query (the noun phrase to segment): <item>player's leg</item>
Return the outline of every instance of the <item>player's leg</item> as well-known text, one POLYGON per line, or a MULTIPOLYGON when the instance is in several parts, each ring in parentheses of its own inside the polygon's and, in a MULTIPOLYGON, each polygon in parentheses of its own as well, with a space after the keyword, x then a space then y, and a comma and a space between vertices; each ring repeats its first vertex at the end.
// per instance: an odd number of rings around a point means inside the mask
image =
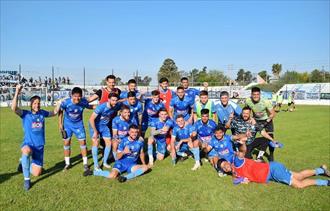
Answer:
MULTIPOLYGON (((265 126, 265 130, 269 135, 270 136, 274 139, 274 127, 272 119, 270 122, 268 122, 265 126)), ((274 154, 275 148, 271 146, 269 146, 269 153, 270 151, 269 157, 269 161, 273 161, 274 159, 274 154)), ((269 139, 263 138, 267 140, 269 139)))
POLYGON ((165 154, 167 150, 166 145, 166 140, 164 139, 162 140, 158 140, 157 139, 156 144, 157 160, 163 160, 165 156, 165 154))
POLYGON ((148 148, 147 152, 148 150, 149 165, 149 166, 153 166, 154 161, 153 152, 153 145, 155 141, 154 142, 154 138, 155 137, 151 136, 148 138, 148 148))
POLYGON ((119 176, 118 179, 119 182, 124 182, 128 180, 130 180, 137 177, 141 175, 149 169, 150 168, 146 165, 133 165, 129 167, 129 171, 127 175, 123 176, 119 176))
POLYGON ((96 170, 100 170, 98 162, 98 151, 99 141, 99 137, 95 138, 93 137, 94 133, 94 131, 90 126, 90 136, 92 140, 92 155, 94 166, 94 171, 96 170))
POLYGON ((31 154, 31 158, 30 173, 34 176, 40 176, 42 172, 43 161, 44 155, 44 146, 41 146, 37 147, 31 147, 32 151, 31 154))
POLYGON ((269 142, 269 141, 264 138, 260 138, 258 139, 257 139, 253 142, 257 142, 258 145, 255 147, 259 150, 256 160, 260 162, 261 162, 265 161, 263 160, 263 156, 268 146, 269 142))
POLYGON ((30 159, 32 151, 30 147, 31 146, 25 145, 21 148, 22 155, 21 160, 22 168, 24 179, 24 188, 25 190, 29 190, 31 185, 30 180, 30 166, 31 164, 30 159))
POLYGON ((113 156, 116 162, 117 158, 117 152, 118 146, 120 142, 120 141, 119 137, 118 139, 113 139, 112 142, 112 150, 113 156))
POLYGON ((170 153, 172 165, 176 165, 176 158, 177 160, 176 153, 176 145, 175 147, 176 143, 171 142, 170 146, 171 148, 170 153))
POLYGON ((107 163, 107 161, 110 155, 111 149, 111 138, 109 137, 104 137, 103 135, 103 138, 105 142, 105 147, 103 159, 103 166, 107 168, 108 168, 112 167, 107 163))
POLYGON ((74 131, 72 126, 67 124, 64 124, 64 129, 63 127, 64 133, 62 133, 63 142, 64 154, 65 166, 63 170, 64 171, 68 170, 71 166, 70 165, 71 145, 71 139, 74 131))
POLYGON ((195 163, 192 169, 190 169, 194 171, 198 169, 199 169, 201 165, 200 164, 200 150, 199 146, 200 144, 198 139, 197 139, 192 142, 187 144, 190 145, 190 151, 193 153, 194 157, 195 163))
POLYGON ((299 180, 302 180, 312 176, 319 175, 323 175, 329 177, 330 177, 330 172, 328 170, 326 165, 322 165, 321 167, 314 169, 308 169, 298 172, 292 172, 294 177, 299 180))
POLYGON ((302 180, 298 180, 297 178, 293 177, 291 182, 291 186, 295 188, 303 188, 311 186, 330 186, 330 180, 315 179, 311 179, 307 178, 302 180))

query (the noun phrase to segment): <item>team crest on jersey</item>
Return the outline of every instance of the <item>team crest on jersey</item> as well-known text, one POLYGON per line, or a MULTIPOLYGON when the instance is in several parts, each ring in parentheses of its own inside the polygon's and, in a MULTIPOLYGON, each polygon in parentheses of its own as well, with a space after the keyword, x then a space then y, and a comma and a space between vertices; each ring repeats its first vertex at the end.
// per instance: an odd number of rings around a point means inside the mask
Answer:
POLYGON ((35 129, 39 129, 43 127, 43 126, 42 122, 32 122, 32 128, 35 129))

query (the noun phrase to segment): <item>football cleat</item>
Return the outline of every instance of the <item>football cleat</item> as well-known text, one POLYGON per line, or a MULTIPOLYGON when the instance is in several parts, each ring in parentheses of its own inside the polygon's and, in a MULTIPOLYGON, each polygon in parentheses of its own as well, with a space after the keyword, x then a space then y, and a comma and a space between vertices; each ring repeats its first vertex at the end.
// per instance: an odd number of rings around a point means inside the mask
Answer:
POLYGON ((119 182, 122 183, 127 181, 127 178, 123 176, 119 176, 118 179, 119 182))
POLYGON ((319 167, 321 168, 325 171, 324 172, 322 175, 329 177, 330 177, 330 171, 328 170, 326 165, 324 164, 319 167))

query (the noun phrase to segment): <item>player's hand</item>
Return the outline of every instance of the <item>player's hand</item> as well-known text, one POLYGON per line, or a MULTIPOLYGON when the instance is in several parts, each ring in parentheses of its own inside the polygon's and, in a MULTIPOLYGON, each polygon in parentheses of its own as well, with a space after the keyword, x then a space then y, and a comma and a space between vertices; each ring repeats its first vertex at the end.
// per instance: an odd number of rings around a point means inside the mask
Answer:
POLYGON ((203 87, 206 88, 208 87, 208 82, 203 82, 203 87))
POLYGON ((97 140, 99 135, 97 131, 94 131, 93 137, 91 137, 95 140, 97 140))
POLYGON ((168 126, 164 126, 162 129, 162 131, 167 132, 169 131, 169 127, 168 126))
POLYGON ((20 93, 23 87, 21 84, 17 84, 16 87, 16 92, 19 93, 20 93))
POLYGON ((125 147, 123 152, 125 153, 123 154, 129 154, 130 152, 129 147, 127 146, 125 147))
POLYGON ((189 118, 187 122, 190 124, 192 124, 192 118, 189 118))
POLYGON ((246 135, 248 138, 252 137, 252 135, 250 131, 251 130, 247 130, 246 135))
POLYGON ((266 122, 267 120, 268 124, 271 120, 271 118, 267 118, 266 122))

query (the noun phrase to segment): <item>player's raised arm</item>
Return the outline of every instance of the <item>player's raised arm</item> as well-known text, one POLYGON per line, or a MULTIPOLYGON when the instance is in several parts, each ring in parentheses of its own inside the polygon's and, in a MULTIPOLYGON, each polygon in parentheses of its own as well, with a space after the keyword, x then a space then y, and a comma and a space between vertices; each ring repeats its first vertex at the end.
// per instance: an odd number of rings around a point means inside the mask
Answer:
POLYGON ((237 152, 237 156, 240 158, 244 158, 246 153, 247 149, 245 142, 242 142, 240 148, 239 146, 239 151, 237 152))
POLYGON ((100 98, 99 97, 99 96, 96 92, 96 94, 92 94, 94 95, 88 97, 87 99, 89 103, 90 103, 100 98))
POLYGON ((16 87, 16 89, 12 103, 11 109, 19 116, 22 116, 23 112, 18 106, 17 103, 18 105, 18 96, 20 93, 23 87, 22 85, 18 84, 16 87))

